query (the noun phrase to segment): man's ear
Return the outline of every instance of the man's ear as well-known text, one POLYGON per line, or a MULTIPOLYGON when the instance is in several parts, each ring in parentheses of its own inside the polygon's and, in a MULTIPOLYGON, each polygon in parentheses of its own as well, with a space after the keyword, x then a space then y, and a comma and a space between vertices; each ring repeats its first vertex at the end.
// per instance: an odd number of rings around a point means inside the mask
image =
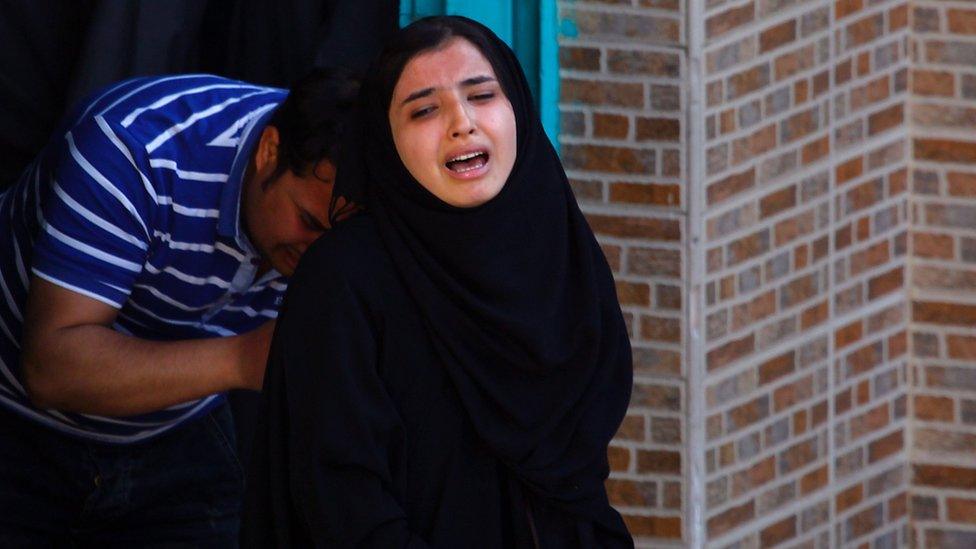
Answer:
POLYGON ((273 172, 277 166, 278 156, 279 133, 276 127, 268 125, 263 130, 256 148, 254 157, 255 167, 256 174, 269 174, 273 172))

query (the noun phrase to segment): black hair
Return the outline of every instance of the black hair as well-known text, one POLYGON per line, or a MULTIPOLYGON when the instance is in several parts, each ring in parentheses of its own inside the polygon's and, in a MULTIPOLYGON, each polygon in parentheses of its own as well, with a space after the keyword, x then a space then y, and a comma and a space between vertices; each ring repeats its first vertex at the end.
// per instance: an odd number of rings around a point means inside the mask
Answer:
POLYGON ((335 162, 338 156, 340 140, 346 117, 353 107, 360 85, 360 80, 350 71, 338 68, 322 69, 316 68, 294 83, 286 99, 274 112, 268 124, 278 129, 279 137, 277 163, 274 171, 261 185, 267 186, 289 170, 301 177, 314 170, 317 163, 323 159, 335 162))
POLYGON ((489 62, 505 94, 511 99, 514 90, 508 71, 504 70, 498 54, 489 37, 490 30, 475 21, 460 16, 433 16, 420 19, 401 30, 384 49, 371 68, 369 75, 370 89, 380 95, 371 99, 381 101, 386 113, 396 84, 406 64, 418 54, 445 46, 453 38, 464 38, 473 44, 489 62))

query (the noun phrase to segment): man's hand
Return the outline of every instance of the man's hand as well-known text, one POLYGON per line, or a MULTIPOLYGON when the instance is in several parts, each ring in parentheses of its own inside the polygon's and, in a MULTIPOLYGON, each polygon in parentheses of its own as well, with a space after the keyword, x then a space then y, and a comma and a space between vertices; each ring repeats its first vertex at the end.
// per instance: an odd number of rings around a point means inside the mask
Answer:
POLYGON ((262 389, 267 359, 276 321, 270 320, 257 329, 242 335, 236 336, 238 347, 241 354, 238 361, 240 379, 238 383, 238 388, 244 388, 256 390, 262 389))
POLYGON ((151 341, 122 334, 110 328, 117 313, 113 307, 34 276, 31 280, 24 325, 24 333, 21 357, 25 387, 37 407, 110 416, 122 416, 146 413, 235 388, 260 389, 274 322, 270 321, 255 331, 234 337, 176 341, 151 341))

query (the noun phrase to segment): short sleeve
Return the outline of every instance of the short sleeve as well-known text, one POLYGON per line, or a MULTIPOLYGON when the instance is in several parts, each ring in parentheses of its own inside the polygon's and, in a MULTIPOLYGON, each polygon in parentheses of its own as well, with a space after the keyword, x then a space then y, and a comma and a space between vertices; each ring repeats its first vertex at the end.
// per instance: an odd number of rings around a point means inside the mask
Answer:
POLYGON ((144 173, 144 153, 123 133, 97 115, 81 122, 66 133, 60 141, 50 145, 43 165, 36 173, 43 197, 41 227, 34 246, 32 268, 35 275, 58 285, 119 308, 126 300, 137 276, 141 273, 153 235, 151 222, 155 204, 155 193, 144 173))

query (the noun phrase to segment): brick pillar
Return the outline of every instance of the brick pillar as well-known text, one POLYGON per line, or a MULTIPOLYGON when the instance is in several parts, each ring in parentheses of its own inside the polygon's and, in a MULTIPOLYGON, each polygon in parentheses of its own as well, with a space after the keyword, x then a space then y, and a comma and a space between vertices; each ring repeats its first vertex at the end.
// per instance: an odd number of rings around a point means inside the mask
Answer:
POLYGON ((692 243, 690 254, 702 254, 704 267, 700 315, 704 349, 702 364, 702 386, 689 388, 689 399, 704 399, 705 431, 704 536, 708 547, 745 546, 857 547, 868 542, 885 548, 904 543, 907 508, 907 315, 906 273, 908 141, 906 129, 908 16, 906 2, 846 0, 773 0, 737 1, 705 0, 703 14, 689 19, 689 25, 702 25, 703 113, 697 122, 704 126, 705 146, 700 153, 704 171, 700 204, 693 204, 691 223, 703 223, 701 244, 692 243))
POLYGON ((631 408, 610 450, 612 474, 607 486, 612 503, 618 507, 640 544, 680 544, 685 488, 682 473, 685 460, 683 426, 685 394, 683 359, 683 231, 686 199, 682 187, 682 19, 677 0, 648 0, 615 2, 578 0, 558 3, 561 22, 559 41, 561 92, 561 153, 570 181, 615 274, 620 301, 631 332, 635 362, 635 382, 631 408))
POLYGON ((912 200, 913 204, 911 294, 914 429, 912 453, 912 518, 918 547, 976 547, 976 6, 971 2, 925 1, 913 2, 913 58, 911 119, 913 147, 912 200))

